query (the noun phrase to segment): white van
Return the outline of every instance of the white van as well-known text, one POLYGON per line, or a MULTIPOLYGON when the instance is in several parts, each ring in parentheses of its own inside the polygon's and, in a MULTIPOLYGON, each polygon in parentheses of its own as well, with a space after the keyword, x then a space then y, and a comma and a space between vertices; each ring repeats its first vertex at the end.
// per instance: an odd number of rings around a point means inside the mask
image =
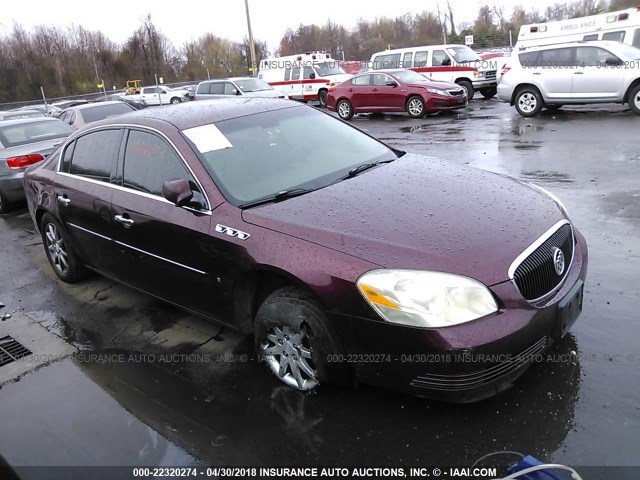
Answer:
POLYGON ((524 25, 520 28, 515 49, 516 51, 521 47, 539 46, 565 42, 602 40, 619 41, 640 48, 640 7, 567 20, 555 21, 543 23, 524 25))
POLYGON ((318 101, 322 107, 326 107, 328 89, 350 79, 354 75, 347 74, 327 52, 314 51, 301 54, 268 59, 260 61, 258 78, 263 80, 277 90, 281 91, 291 99, 305 101, 318 101))
POLYGON ((470 48, 465 45, 452 44, 446 45, 421 46, 388 50, 372 54, 368 67, 375 70, 383 69, 402 68, 410 69, 422 74, 435 81, 441 81, 460 84, 466 91, 467 97, 471 99, 475 91, 479 91, 486 98, 492 98, 496 93, 496 85, 497 63, 494 59, 484 60, 470 48))

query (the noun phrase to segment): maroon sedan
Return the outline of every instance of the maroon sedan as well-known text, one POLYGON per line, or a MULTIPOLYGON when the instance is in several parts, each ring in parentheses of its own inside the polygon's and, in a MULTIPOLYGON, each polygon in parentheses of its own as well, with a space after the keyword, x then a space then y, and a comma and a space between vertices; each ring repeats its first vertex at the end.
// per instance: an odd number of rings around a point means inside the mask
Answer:
POLYGON ((280 99, 242 99, 185 103, 172 108, 142 111, 99 122, 75 133, 44 162, 25 173, 25 189, 30 214, 41 235, 50 264, 62 282, 79 282, 90 269, 196 314, 253 334, 258 355, 281 382, 299 390, 311 390, 324 383, 353 384, 354 380, 408 391, 418 395, 461 402, 479 400, 507 388, 539 355, 564 336, 580 313, 587 266, 587 246, 559 201, 539 188, 488 172, 399 151, 317 109, 280 99))
POLYGON ((426 114, 446 110, 452 110, 467 107, 468 100, 464 89, 457 84, 444 82, 434 82, 411 70, 394 69, 392 70, 378 70, 358 75, 349 80, 329 89, 327 108, 338 113, 338 116, 344 120, 348 120, 358 113, 393 112, 406 112, 412 117, 420 117, 426 114))

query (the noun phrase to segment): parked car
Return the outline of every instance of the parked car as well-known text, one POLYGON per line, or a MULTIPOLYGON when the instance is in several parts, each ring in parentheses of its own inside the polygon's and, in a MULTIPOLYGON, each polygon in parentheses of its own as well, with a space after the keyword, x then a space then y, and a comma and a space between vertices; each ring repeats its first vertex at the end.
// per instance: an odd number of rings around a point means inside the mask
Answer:
POLYGON ((45 113, 35 110, 9 110, 7 111, 0 111, 0 121, 4 120, 26 118, 35 118, 33 117, 39 118, 46 117, 45 113))
POLYGON ((283 92, 276 90, 270 85, 261 79, 249 77, 236 77, 232 78, 218 79, 200 82, 197 86, 195 94, 195 100, 200 100, 224 97, 225 96, 240 96, 255 97, 278 98, 289 98, 283 92))
POLYGON ((187 93, 187 98, 191 101, 195 100, 195 95, 197 87, 197 85, 188 85, 183 87, 182 87, 187 93))
POLYGON ((46 105, 42 104, 37 105, 33 105, 25 106, 18 109, 21 110, 29 110, 31 111, 35 110, 41 112, 47 116, 51 116, 56 117, 62 110, 62 109, 50 104, 46 105))
POLYGON ((628 103, 630 109, 636 114, 640 115, 640 49, 620 42, 602 41, 579 42, 523 48, 513 53, 502 70, 498 90, 498 97, 514 106, 520 114, 527 117, 536 115, 544 108, 554 110, 566 105, 576 105, 600 103, 628 103))
POLYGON ((428 113, 463 108, 467 106, 468 100, 464 89, 453 83, 430 81, 422 75, 411 70, 397 69, 378 70, 358 75, 349 80, 329 89, 327 108, 338 113, 339 118, 348 120, 358 113, 389 112, 406 112, 412 117, 421 117, 428 113))
POLYGON ((63 110, 74 106, 87 104, 91 101, 84 99, 76 99, 74 100, 65 100, 52 103, 52 105, 63 110))
POLYGON ((11 203, 20 201, 24 199, 23 176, 27 167, 43 160, 68 136, 74 131, 70 126, 57 119, 42 116, 38 117, 5 120, 0 123, 0 213, 4 213, 9 210, 11 203))
POLYGON ((183 102, 189 101, 186 90, 182 89, 173 89, 169 87, 161 85, 162 86, 154 86, 142 87, 140 94, 125 95, 127 99, 142 103, 146 105, 160 105, 177 104, 183 102))
POLYGON ((580 313, 587 262, 587 245, 559 201, 538 187, 467 166, 427 158, 390 147, 329 114, 309 106, 275 99, 234 98, 218 102, 191 102, 181 108, 139 112, 106 120, 75 134, 42 164, 28 171, 25 180, 30 215, 41 234, 50 264, 61 281, 77 282, 91 269, 192 312, 254 334, 257 353, 279 380, 295 389, 310 390, 325 382, 352 383, 353 379, 408 391, 422 396, 466 402, 490 396, 508 387, 538 356, 564 335, 580 313))
POLYGON ((91 103, 79 105, 74 107, 68 108, 59 114, 58 118, 77 129, 81 128, 87 124, 110 117, 132 112, 136 110, 134 107, 124 102, 116 100, 117 101, 107 101, 96 103, 91 103))

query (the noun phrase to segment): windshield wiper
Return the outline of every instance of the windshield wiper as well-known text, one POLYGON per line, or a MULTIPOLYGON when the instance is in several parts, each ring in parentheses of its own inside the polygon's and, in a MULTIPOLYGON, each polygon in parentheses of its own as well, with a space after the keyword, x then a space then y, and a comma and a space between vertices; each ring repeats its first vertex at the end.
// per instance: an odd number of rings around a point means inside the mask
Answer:
POLYGON ((365 163, 357 166, 349 170, 347 174, 337 179, 336 182, 352 178, 358 175, 363 172, 378 166, 382 164, 389 163, 395 161, 395 159, 391 159, 387 160, 365 163))
POLYGON ((294 189, 281 191, 269 196, 249 202, 237 206, 242 209, 249 208, 282 200, 298 196, 314 191, 315 189, 296 188, 294 189))

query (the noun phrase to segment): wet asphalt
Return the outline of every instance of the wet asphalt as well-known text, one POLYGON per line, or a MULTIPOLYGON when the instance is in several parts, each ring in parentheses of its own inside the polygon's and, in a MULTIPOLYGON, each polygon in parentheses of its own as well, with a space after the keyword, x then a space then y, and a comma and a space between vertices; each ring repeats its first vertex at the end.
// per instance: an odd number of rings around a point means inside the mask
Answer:
MULTIPOLYGON (((640 436, 640 281, 640 120, 625 107, 615 105, 572 107, 526 119, 496 100, 475 99, 466 110, 414 119, 401 115, 356 116, 351 123, 394 147, 532 181, 552 191, 566 204, 573 222, 588 240, 590 259, 583 313, 568 336, 552 350, 553 357, 535 365, 506 392, 471 406, 443 404, 366 386, 353 390, 327 388, 308 396, 279 385, 264 365, 255 363, 251 338, 185 314, 160 302, 96 276, 74 286, 56 281, 25 207, 0 217, 0 302, 7 304, 0 312, 45 317, 48 328, 80 349, 77 355, 42 368, 0 388, 0 455, 11 465, 376 465, 468 465, 492 451, 511 450, 571 466, 640 466, 638 451, 640 436)), ((609 478, 592 470, 590 478, 609 478)))

